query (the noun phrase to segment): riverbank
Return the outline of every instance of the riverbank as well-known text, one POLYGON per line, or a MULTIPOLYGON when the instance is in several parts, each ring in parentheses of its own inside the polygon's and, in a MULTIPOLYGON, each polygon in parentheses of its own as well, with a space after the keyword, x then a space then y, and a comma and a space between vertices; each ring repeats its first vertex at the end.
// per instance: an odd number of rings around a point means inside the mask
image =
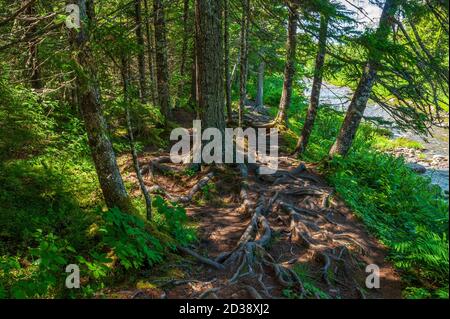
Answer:
MULTIPOLYGON (((406 139, 420 143, 421 147, 419 149, 413 148, 398 147, 394 149, 385 151, 398 157, 402 156, 416 172, 430 178, 433 185, 439 185, 447 195, 449 191, 449 132, 448 128, 438 127, 433 127, 432 132, 433 136, 429 137, 421 136, 414 132, 410 131, 402 131, 396 126, 393 118, 377 104, 370 101, 363 116, 367 118, 379 118, 383 120, 383 124, 379 126, 390 131, 392 140, 399 139, 406 139)), ((321 93, 321 104, 329 106, 338 111, 345 112, 349 104, 353 94, 351 89, 347 87, 340 87, 328 83, 324 83, 321 93)), ((306 87, 310 87, 310 81, 306 80, 306 87)), ((309 96, 308 90, 305 94, 309 96)))
MULTIPOLYGON (((354 211, 367 227, 390 251, 389 257, 404 281, 403 297, 408 298, 448 298, 448 269, 449 265, 448 226, 448 197, 442 192, 444 176, 448 171, 448 160, 433 158, 434 155, 441 155, 448 159, 448 146, 443 147, 441 141, 436 141, 433 150, 427 143, 423 143, 395 135, 395 127, 378 126, 370 125, 367 120, 362 123, 357 133, 350 153, 344 158, 337 156, 331 161, 323 161, 335 140, 343 121, 346 107, 351 96, 351 91, 347 89, 347 95, 338 96, 338 92, 328 92, 326 88, 322 97, 322 106, 319 110, 308 148, 301 158, 305 162, 320 163, 319 170, 331 187, 336 188, 336 197, 342 199, 354 211), (432 170, 441 168, 434 180, 425 177, 412 169, 412 161, 427 159, 426 174, 431 174, 432 170), (415 150, 415 156, 410 158, 404 154, 400 154, 400 148, 415 150), (331 108, 326 99, 336 102, 331 108)), ((289 113, 289 129, 282 134, 288 135, 289 149, 295 147, 304 119, 307 103, 298 96, 293 96, 296 100, 289 113)), ((383 113, 371 105, 366 116, 383 113)), ((272 107, 271 113, 276 113, 276 107, 272 107)))

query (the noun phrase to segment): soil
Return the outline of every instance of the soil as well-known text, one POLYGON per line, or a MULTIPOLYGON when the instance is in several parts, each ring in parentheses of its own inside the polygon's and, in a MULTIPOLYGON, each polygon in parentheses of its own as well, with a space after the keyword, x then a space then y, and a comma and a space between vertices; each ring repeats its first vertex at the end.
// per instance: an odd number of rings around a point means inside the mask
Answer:
MULTIPOLYGON (((387 260, 387 249, 370 234, 363 223, 358 219, 320 175, 314 165, 301 163, 292 157, 282 155, 278 170, 283 178, 271 178, 257 175, 257 171, 249 168, 248 187, 249 209, 242 209, 241 187, 243 178, 238 167, 228 166, 204 167, 202 171, 192 177, 184 172, 180 165, 164 164, 174 170, 156 171, 153 175, 145 174, 145 180, 148 187, 158 185, 173 197, 185 195, 204 177, 211 171, 215 172, 208 191, 199 191, 185 207, 190 221, 197 230, 199 242, 190 248, 202 256, 212 260, 227 252, 239 252, 240 239, 250 224, 260 201, 267 208, 250 243, 262 240, 265 230, 261 227, 263 219, 267 221, 271 232, 270 240, 253 254, 254 264, 248 264, 238 271, 242 258, 230 263, 224 262, 224 269, 218 270, 185 253, 170 257, 168 261, 142 276, 135 286, 105 292, 110 298, 167 298, 171 299, 214 298, 222 299, 245 298, 335 298, 348 299, 401 298, 402 284, 399 275, 387 260), (380 270, 380 289, 366 289, 366 266, 376 264, 380 270), (281 283, 273 265, 278 265, 288 273, 292 268, 298 276, 299 281, 295 280, 288 285, 281 283), (296 225, 283 203, 293 206, 299 219, 296 225), (301 172, 295 171, 301 165, 305 166, 301 172), (293 225, 300 231, 300 236, 295 232, 293 225), (271 260, 271 266, 263 261, 271 260), (270 205, 271 198, 276 200, 270 205)), ((160 152, 140 156, 141 166, 145 166, 153 160, 168 155, 160 152)), ((134 191, 138 196, 140 190, 134 173, 129 173, 126 178, 136 185, 134 191)), ((122 168, 128 172, 133 172, 130 158, 122 168)))

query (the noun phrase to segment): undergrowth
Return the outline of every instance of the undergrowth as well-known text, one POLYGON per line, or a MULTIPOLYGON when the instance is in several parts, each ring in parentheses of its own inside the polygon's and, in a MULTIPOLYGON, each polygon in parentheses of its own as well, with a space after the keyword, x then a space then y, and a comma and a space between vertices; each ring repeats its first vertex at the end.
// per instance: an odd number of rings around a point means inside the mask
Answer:
MULTIPOLYGON (((154 221, 150 222, 144 221, 145 209, 142 198, 133 198, 140 215, 125 214, 117 209, 107 209, 104 205, 94 166, 92 162, 84 128, 78 114, 70 106, 54 102, 51 98, 45 99, 22 87, 12 87, 0 78, 0 293, 0 298, 61 298, 90 297, 120 281, 133 277, 133 273, 150 269, 164 260, 165 256, 180 245, 186 245, 197 239, 194 230, 187 226, 186 210, 157 197, 153 199, 154 221), (81 281, 81 289, 67 289, 65 283, 67 275, 66 268, 69 264, 79 265, 81 281)), ((123 129, 122 120, 114 103, 106 103, 106 115, 117 119, 112 127, 114 146, 117 152, 129 152, 128 142, 122 133, 123 129)), ((139 143, 146 143, 145 139, 153 138, 157 131, 158 114, 151 114, 137 122, 139 143)), ((135 110, 149 114, 149 106, 135 106, 135 110)))
MULTIPOLYGON (((431 184, 430 179, 416 174, 407 167, 405 160, 382 152, 399 147, 420 149, 424 147, 419 143, 405 139, 390 140, 386 135, 386 130, 375 127, 368 123, 363 123, 359 129, 350 153, 346 158, 336 157, 331 161, 326 161, 329 149, 333 144, 343 120, 343 114, 323 105, 319 112, 307 151, 303 154, 302 159, 309 162, 321 163, 320 169, 331 185, 336 189, 338 194, 364 222, 372 233, 389 248, 389 256, 396 268, 400 270, 405 283, 404 296, 408 298, 449 298, 449 281, 448 202, 443 196, 440 188, 431 184)), ((290 151, 295 147, 305 116, 307 101, 303 99, 293 104, 290 110, 288 123, 289 129, 282 134, 290 151)), ((276 104, 271 104, 271 114, 276 113, 276 104)))

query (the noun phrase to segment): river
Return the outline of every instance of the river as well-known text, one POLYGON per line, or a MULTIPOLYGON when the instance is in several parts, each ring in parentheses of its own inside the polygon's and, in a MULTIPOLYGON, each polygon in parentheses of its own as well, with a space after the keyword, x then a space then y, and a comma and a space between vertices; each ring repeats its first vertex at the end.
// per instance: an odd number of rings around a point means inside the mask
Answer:
MULTIPOLYGON (((402 149, 398 151, 397 155, 403 155, 408 163, 418 164, 426 168, 426 176, 430 177, 433 184, 439 185, 442 189, 448 193, 449 189, 449 131, 447 128, 433 127, 432 131, 433 137, 425 137, 411 131, 403 131, 396 127, 395 123, 392 117, 377 104, 370 100, 364 114, 365 117, 375 117, 382 118, 391 124, 383 125, 392 132, 393 138, 403 137, 412 140, 421 142, 425 149, 418 151, 402 149)), ((346 111, 352 97, 353 91, 347 87, 338 87, 324 82, 321 93, 321 104, 329 105, 335 109, 344 112, 346 111)), ((310 87, 310 81, 306 81, 306 87, 310 87)), ((309 97, 309 92, 305 92, 309 97)))

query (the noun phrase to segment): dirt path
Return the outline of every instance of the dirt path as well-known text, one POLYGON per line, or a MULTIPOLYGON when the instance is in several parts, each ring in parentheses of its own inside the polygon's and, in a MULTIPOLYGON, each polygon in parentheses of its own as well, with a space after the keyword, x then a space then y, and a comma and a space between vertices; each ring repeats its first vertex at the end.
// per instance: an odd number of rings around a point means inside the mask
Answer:
MULTIPOLYGON (((290 157, 284 157, 275 176, 258 175, 257 165, 235 167, 229 166, 209 168, 192 177, 183 173, 176 166, 169 163, 156 168, 153 178, 145 177, 149 188, 159 185, 172 199, 188 194, 199 181, 214 175, 212 179, 193 196, 191 201, 185 205, 188 215, 198 230, 199 244, 190 248, 202 256, 219 263, 221 270, 206 264, 188 254, 182 254, 182 259, 154 270, 155 274, 162 271, 167 275, 155 286, 128 290, 119 294, 121 298, 346 298, 401 298, 401 281, 386 259, 386 249, 368 233, 363 225, 316 172, 314 166, 304 164, 290 157), (366 276, 366 265, 374 264, 380 267, 381 289, 367 289, 365 284, 366 276)), ((143 164, 168 155, 159 153, 140 158, 143 164)), ((147 280, 154 283, 156 279, 150 275, 147 280)))

